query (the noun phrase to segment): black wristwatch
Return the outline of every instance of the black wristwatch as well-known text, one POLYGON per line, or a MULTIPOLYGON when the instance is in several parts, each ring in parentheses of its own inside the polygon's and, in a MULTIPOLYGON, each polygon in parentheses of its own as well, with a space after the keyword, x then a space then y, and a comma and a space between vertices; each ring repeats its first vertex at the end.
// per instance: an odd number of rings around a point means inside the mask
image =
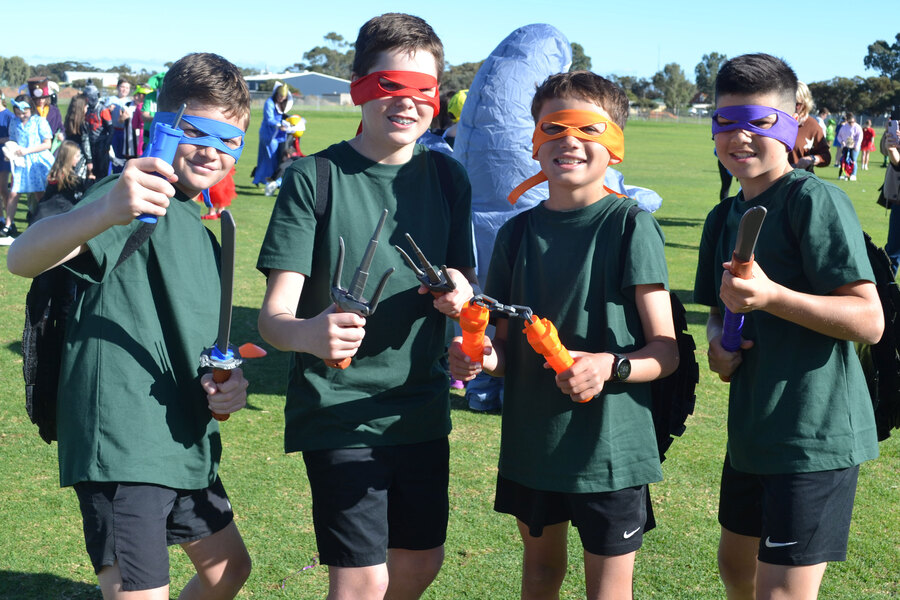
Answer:
POLYGON ((627 381, 631 373, 631 364, 629 359, 625 355, 613 352, 612 354, 615 358, 613 365, 611 381, 616 382, 622 382, 627 381))

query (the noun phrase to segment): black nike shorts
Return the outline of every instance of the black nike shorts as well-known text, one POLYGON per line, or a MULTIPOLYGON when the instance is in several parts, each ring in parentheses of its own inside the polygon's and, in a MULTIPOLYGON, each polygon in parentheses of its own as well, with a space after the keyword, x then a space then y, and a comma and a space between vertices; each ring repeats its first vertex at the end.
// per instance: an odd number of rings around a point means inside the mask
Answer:
POLYGON ((720 492, 719 523, 726 529, 736 534, 760 538, 758 557, 760 561, 775 565, 796 566, 846 560, 850 524, 856 489, 859 467, 808 473, 761 475, 747 473, 735 470, 726 454, 723 468, 720 492))
POLYGON ((541 537, 544 527, 570 521, 578 530, 583 547, 589 553, 601 556, 612 556, 623 555, 638 550, 642 544, 643 534, 655 527, 647 485, 637 486, 611 492, 589 493, 569 493, 538 490, 530 488, 498 475, 494 510, 500 513, 511 514, 527 526, 532 537, 541 537))

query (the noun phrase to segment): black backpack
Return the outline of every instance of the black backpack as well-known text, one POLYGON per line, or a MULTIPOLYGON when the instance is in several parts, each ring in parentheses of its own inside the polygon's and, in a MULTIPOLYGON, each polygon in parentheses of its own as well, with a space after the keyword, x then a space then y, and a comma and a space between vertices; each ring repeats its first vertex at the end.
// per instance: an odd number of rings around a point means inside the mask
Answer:
MULTIPOLYGON (((34 278, 26 297, 25 310, 25 321, 22 338, 23 372, 25 384, 26 410, 32 422, 38 426, 40 437, 49 444, 57 438, 57 396, 60 372, 66 337, 66 326, 70 311, 75 307, 87 284, 62 266, 58 266, 34 278)), ((156 224, 142 223, 129 237, 116 263, 116 267, 129 257, 148 239, 156 224)), ((41 201, 35 213, 33 221, 67 211, 72 205, 67 206, 56 197, 41 201)))
MULTIPOLYGON (((894 278, 890 260, 884 249, 876 245, 868 234, 863 232, 866 250, 873 273, 884 316, 884 332, 879 342, 873 345, 856 343, 856 350, 864 372, 875 416, 878 441, 889 438, 891 429, 900 428, 900 290, 894 278)), ((722 230, 732 198, 720 203, 715 209, 714 232, 722 230)), ((786 198, 792 198, 810 175, 798 178, 791 185, 786 198)))
MULTIPOLYGON (((676 437, 681 436, 686 429, 686 418, 694 412, 696 395, 695 390, 699 380, 699 367, 695 354, 696 347, 693 337, 688 332, 685 308, 675 293, 669 293, 677 346, 680 358, 678 368, 670 376, 651 381, 652 413, 660 461, 664 461, 666 452, 676 437)), ((510 261, 515 260, 524 233, 528 211, 524 211, 512 218, 513 223, 510 239, 510 261)), ((629 244, 636 225, 636 215, 644 210, 636 205, 631 205, 626 215, 621 247, 626 248, 629 244)), ((624 251, 621 255, 620 272, 624 267, 624 251)))

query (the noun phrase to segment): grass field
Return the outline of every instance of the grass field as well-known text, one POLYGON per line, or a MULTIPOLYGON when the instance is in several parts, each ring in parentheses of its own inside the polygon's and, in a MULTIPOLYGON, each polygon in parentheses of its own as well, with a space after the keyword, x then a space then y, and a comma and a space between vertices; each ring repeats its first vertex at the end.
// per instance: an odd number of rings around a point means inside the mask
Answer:
MULTIPOLYGON (((719 181, 708 127, 694 124, 631 122, 626 129, 628 155, 621 168, 630 184, 654 188, 665 200, 656 215, 665 233, 671 285, 686 304, 701 366, 696 410, 683 437, 675 442, 663 467, 666 480, 651 487, 659 527, 645 538, 635 571, 635 598, 708 599, 724 597, 716 570, 718 480, 724 448, 727 386, 711 376, 705 366, 705 310, 689 303, 703 218, 717 201, 719 181)), ((44 444, 25 414, 20 355, 24 297, 29 281, 10 275, 5 268, 6 249, 0 248, 0 579, 0 597, 28 600, 101 598, 83 544, 77 500, 72 489, 59 489, 55 448, 44 444)), ((288 357, 272 350, 268 357, 244 365, 251 384, 249 406, 222 425, 224 449, 221 472, 235 508, 236 518, 254 561, 254 570, 240 598, 323 598, 327 588, 327 570, 317 565, 308 489, 301 456, 282 453, 283 399, 288 357)), ((492 504, 499 439, 499 415, 470 413, 459 396, 455 397, 451 441, 451 513, 444 568, 425 596, 429 599, 517 599, 521 546, 512 518, 492 513, 492 504)), ((829 565, 821 592, 821 598, 855 600, 900 598, 900 432, 881 446, 882 457, 862 465, 847 562, 829 565)), ((236 179, 239 196, 231 207, 239 228, 233 340, 263 344, 256 330, 256 316, 264 291, 264 280, 254 266, 274 200, 250 184, 249 173, 255 163, 259 114, 255 114, 236 179)), ((884 173, 877 154, 869 171, 861 172, 857 183, 838 182, 834 168, 818 174, 849 192, 864 227, 880 244, 886 239, 887 217, 874 201, 884 173)), ((308 112, 303 147, 309 153, 354 133, 359 119, 355 113, 308 112)), ((584 597, 580 545, 575 534, 570 535, 570 564, 562 598, 584 597)), ((193 572, 185 556, 177 547, 171 551, 173 598, 193 572)))

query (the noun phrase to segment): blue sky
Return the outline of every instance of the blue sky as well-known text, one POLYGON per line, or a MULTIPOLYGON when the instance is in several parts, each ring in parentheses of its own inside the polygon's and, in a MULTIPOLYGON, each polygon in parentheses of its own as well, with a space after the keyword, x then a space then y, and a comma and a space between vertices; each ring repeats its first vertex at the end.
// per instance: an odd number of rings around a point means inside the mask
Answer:
POLYGON ((215 51, 243 67, 267 68, 275 73, 301 60, 303 52, 324 43, 323 36, 332 30, 352 42, 361 24, 374 15, 390 11, 407 12, 426 18, 443 40, 448 63, 454 64, 484 59, 503 38, 519 26, 543 21, 557 27, 570 41, 582 44, 597 73, 650 77, 666 63, 678 62, 691 80, 702 55, 715 51, 730 57, 747 52, 763 51, 786 58, 804 82, 819 81, 838 76, 875 76, 862 65, 868 45, 881 38, 891 43, 900 29, 898 0, 868 0, 858 3, 834 0, 794 3, 759 3, 755 9, 740 9, 751 2, 714 2, 678 3, 651 0, 549 2, 530 0, 450 0, 443 2, 372 2, 368 0, 261 2, 222 0, 215 2, 174 1, 85 3, 68 0, 44 0, 34 5, 18 2, 4 9, 0 56, 20 55, 31 64, 78 60, 103 68, 124 63, 139 71, 142 67, 152 71, 190 51, 215 51), (87 23, 89 13, 97 15, 94 23, 87 23))

